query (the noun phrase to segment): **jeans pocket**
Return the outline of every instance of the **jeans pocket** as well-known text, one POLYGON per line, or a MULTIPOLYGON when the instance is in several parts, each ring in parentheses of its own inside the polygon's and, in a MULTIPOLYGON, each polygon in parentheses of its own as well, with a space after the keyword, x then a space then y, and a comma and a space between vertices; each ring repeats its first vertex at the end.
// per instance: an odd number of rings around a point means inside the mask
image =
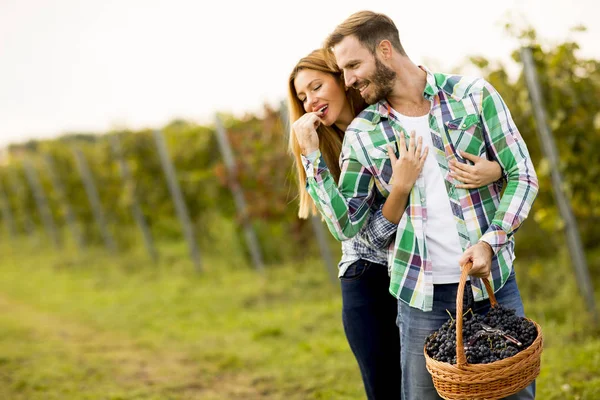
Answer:
POLYGON ((358 280, 368 269, 370 265, 369 261, 362 260, 358 260, 353 263, 348 267, 343 276, 340 277, 340 280, 345 281, 351 281, 358 280))

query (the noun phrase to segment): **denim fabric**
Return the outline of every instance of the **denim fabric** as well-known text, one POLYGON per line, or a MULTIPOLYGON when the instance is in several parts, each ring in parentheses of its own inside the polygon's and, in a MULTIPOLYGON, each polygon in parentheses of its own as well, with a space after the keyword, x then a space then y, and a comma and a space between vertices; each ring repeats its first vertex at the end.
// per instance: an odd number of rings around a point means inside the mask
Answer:
POLYGON ((401 381, 400 346, 400 333, 396 325, 397 307, 397 301, 388 291, 390 281, 386 266, 363 260, 359 260, 349 266, 345 274, 340 278, 343 303, 342 320, 347 339, 359 366, 366 393, 368 399, 400 399, 401 381))
MULTIPOLYGON (((426 369, 423 352, 425 339, 430 334, 438 329, 449 317, 446 310, 455 315, 456 307, 456 297, 458 284, 441 284, 434 286, 434 297, 433 310, 429 312, 424 312, 416 308, 411 307, 402 301, 398 301, 398 321, 402 334, 401 340, 402 344, 401 354, 402 362, 402 400, 426 400, 441 399, 434 388, 431 376, 426 369)), ((523 305, 513 272, 503 287, 495 294, 498 303, 510 308, 516 309, 518 315, 524 316, 523 305)), ((518 393, 506 398, 512 400, 527 400, 535 398, 535 380, 531 385, 518 393)), ((488 313, 490 306, 489 299, 474 303, 473 311, 480 314, 488 313)), ((469 308, 465 307, 465 311, 469 308)))

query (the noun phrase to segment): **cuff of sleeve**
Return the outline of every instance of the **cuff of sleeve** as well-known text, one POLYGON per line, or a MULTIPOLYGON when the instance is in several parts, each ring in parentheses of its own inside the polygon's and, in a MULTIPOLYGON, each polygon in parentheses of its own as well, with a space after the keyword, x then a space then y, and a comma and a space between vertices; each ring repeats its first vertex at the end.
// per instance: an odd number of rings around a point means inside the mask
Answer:
POLYGON ((508 239, 507 235, 501 228, 494 225, 491 225, 488 230, 479 240, 485 242, 490 245, 495 256, 501 248, 507 243, 508 239))
POLYGON ((323 180, 325 175, 322 175, 329 170, 328 169, 326 164, 321 156, 320 150, 316 150, 307 156, 301 155, 301 157, 307 177, 307 179, 313 178, 317 181, 323 180))
POLYGON ((301 158, 306 174, 307 178, 313 178, 315 175, 315 170, 320 160, 321 155, 320 150, 316 150, 306 156, 301 154, 301 158))
POLYGON ((396 224, 390 221, 384 216, 382 211, 383 207, 383 203, 379 208, 374 215, 375 216, 377 221, 378 221, 378 228, 379 228, 381 232, 392 233, 396 231, 398 226, 398 224, 396 224))
POLYGON ((321 154, 320 150, 315 150, 306 156, 306 158, 303 154, 302 157, 304 157, 309 161, 314 164, 317 159, 321 156, 321 154))

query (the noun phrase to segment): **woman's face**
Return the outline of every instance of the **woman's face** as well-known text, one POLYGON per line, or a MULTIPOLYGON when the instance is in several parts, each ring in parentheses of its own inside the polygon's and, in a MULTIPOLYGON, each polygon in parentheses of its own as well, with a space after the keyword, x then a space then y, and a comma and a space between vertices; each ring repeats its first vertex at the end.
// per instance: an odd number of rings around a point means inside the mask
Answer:
POLYGON ((316 112, 322 109, 320 116, 326 126, 330 126, 334 123, 348 125, 353 118, 352 111, 346 97, 343 83, 333 75, 328 73, 310 69, 302 69, 298 73, 294 81, 294 85, 298 98, 303 105, 305 112, 316 112))

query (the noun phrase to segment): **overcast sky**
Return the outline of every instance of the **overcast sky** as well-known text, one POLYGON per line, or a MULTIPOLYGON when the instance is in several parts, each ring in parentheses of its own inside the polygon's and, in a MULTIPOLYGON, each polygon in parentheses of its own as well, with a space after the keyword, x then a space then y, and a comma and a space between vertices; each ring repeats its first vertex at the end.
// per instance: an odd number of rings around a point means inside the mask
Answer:
POLYGON ((568 37, 569 28, 582 23, 589 31, 575 37, 581 45, 581 56, 600 58, 599 6, 592 0, 553 1, 511 0, 492 2, 479 0, 381 1, 289 1, 109 0, 0 0, 0 146, 33 138, 51 137, 67 131, 104 131, 116 127, 140 128, 161 126, 176 117, 210 123, 216 110, 240 114, 259 111, 265 102, 275 104, 284 99, 288 74, 297 60, 319 46, 328 33, 354 11, 368 9, 389 15, 397 23, 404 46, 412 60, 449 73, 470 54, 505 60, 518 44, 507 35, 501 25, 512 14, 513 20, 532 23, 544 41, 561 41, 568 37))

